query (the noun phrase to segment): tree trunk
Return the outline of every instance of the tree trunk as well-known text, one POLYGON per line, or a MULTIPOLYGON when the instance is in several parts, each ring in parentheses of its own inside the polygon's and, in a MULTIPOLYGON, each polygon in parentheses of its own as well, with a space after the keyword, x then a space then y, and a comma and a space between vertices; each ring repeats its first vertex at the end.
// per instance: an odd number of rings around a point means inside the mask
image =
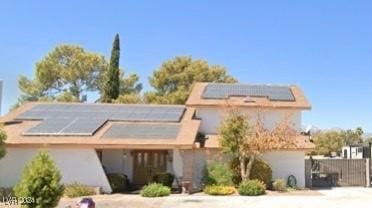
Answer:
POLYGON ((249 180, 251 171, 255 158, 255 155, 254 157, 253 155, 249 157, 249 159, 246 169, 247 173, 247 177, 249 180))
POLYGON ((251 171, 255 158, 256 157, 252 155, 248 157, 239 157, 241 171, 241 175, 242 181, 244 181, 249 180, 251 171))
POLYGON ((242 181, 248 180, 247 173, 246 157, 239 157, 240 167, 241 171, 241 175, 242 181))

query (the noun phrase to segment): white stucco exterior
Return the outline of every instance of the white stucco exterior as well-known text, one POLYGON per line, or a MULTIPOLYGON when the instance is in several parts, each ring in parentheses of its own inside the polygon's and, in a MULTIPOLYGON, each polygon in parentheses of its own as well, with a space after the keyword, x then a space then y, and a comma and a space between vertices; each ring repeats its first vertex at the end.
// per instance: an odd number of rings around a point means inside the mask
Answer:
MULTIPOLYGON (((301 150, 299 151, 276 151, 264 154, 262 157, 271 167, 273 172, 273 179, 281 178, 287 180, 288 176, 293 175, 296 177, 298 187, 305 187, 305 152, 301 150)), ((264 126, 269 129, 273 129, 278 123, 290 115, 290 122, 296 130, 300 132, 301 130, 302 111, 297 109, 290 110, 288 109, 271 109, 263 110, 258 113, 258 110, 246 108, 240 108, 240 112, 247 116, 251 120, 256 120, 258 114, 261 116, 264 126)), ((196 110, 196 117, 201 119, 201 125, 199 131, 205 134, 218 134, 218 128, 222 121, 227 117, 228 113, 225 109, 213 107, 198 107, 196 110)))
POLYGON ((173 152, 173 157, 172 162, 173 172, 177 178, 179 178, 183 176, 183 163, 182 156, 179 149, 174 149, 173 152))
MULTIPOLYGON (((222 121, 226 118, 228 114, 225 109, 221 108, 209 107, 198 107, 196 111, 196 117, 201 119, 201 125, 199 131, 205 134, 215 134, 218 132, 218 128, 222 121)), ((288 116, 292 117, 291 118, 291 124, 296 130, 301 131, 301 124, 302 112, 299 110, 292 110, 278 109, 272 110, 268 109, 261 112, 259 114, 262 118, 265 128, 271 129, 275 127, 277 123, 278 123, 288 116)), ((258 114, 257 110, 250 109, 246 108, 239 109, 243 114, 248 116, 248 118, 252 119, 256 119, 258 114)))
POLYGON ((270 166, 272 168, 273 180, 281 178, 286 181, 290 175, 294 175, 296 178, 298 187, 305 187, 305 153, 302 151, 276 151, 272 152, 266 153, 261 158, 266 161, 270 166))
MULTIPOLYGON (((69 184, 76 182, 96 187, 101 187, 103 191, 109 193, 112 191, 97 155, 94 149, 76 148, 53 148, 48 150, 51 157, 55 162, 62 175, 62 183, 69 184)), ((26 164, 37 154, 38 150, 37 148, 7 148, 7 153, 5 157, 0 160, 0 187, 12 187, 19 181, 22 171, 26 164)))

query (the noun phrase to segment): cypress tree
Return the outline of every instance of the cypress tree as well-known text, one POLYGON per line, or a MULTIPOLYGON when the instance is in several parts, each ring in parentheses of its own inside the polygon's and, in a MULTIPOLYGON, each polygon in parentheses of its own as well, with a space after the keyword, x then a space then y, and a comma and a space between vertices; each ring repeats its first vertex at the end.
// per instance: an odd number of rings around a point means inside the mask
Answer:
POLYGON ((119 34, 116 34, 113 44, 111 55, 110 59, 109 68, 106 75, 106 82, 104 86, 103 96, 102 101, 105 102, 110 102, 114 99, 117 99, 119 95, 120 91, 120 71, 119 67, 120 53, 120 45, 119 34))

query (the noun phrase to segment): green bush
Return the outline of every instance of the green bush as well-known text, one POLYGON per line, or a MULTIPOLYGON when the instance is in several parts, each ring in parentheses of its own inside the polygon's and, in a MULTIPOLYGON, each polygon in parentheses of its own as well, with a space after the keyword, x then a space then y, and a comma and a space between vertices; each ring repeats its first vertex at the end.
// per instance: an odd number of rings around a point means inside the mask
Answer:
POLYGON ((36 202, 23 205, 29 208, 49 208, 57 206, 58 203, 63 194, 64 188, 60 182, 61 178, 61 174, 50 157, 47 151, 39 151, 35 158, 25 167, 23 171, 22 176, 19 182, 14 188, 15 195, 18 197, 31 197, 36 202))
MULTIPOLYGON (((253 164, 251 169, 250 178, 251 180, 256 179, 264 182, 267 187, 269 187, 271 183, 272 179, 272 170, 270 166, 264 161, 259 159, 256 159, 253 164)), ((233 158, 230 162, 229 166, 232 171, 232 180, 236 186, 242 182, 241 176, 240 163, 238 158, 233 158)))
POLYGON ((232 173, 232 182, 233 182, 235 186, 237 186, 241 183, 242 179, 241 176, 240 163, 238 158, 236 157, 229 161, 229 167, 232 173))
POLYGON ((266 189, 265 184, 261 181, 254 179, 256 180, 250 180, 244 181, 239 185, 238 190, 238 191, 240 195, 249 196, 255 196, 264 194, 266 189))
POLYGON ((230 186, 234 184, 232 180, 232 176, 233 176, 231 169, 226 165, 221 163, 215 162, 208 162, 205 168, 204 167, 203 177, 203 181, 205 185, 221 185, 230 186))
POLYGON ((235 193, 235 188, 231 186, 215 185, 207 185, 203 190, 203 192, 209 195, 230 195, 235 193))
POLYGON ((151 183, 151 184, 144 186, 140 193, 142 197, 158 197, 169 196, 171 192, 170 188, 159 183, 151 183))
POLYGON ((65 186, 64 195, 70 198, 74 198, 77 197, 93 195, 95 194, 95 190, 91 187, 75 182, 75 183, 68 185, 65 186))
POLYGON ((283 192, 287 190, 287 188, 286 183, 284 179, 276 179, 273 183, 272 182, 273 190, 283 192))
POLYGON ((172 184, 174 179, 174 175, 170 173, 165 172, 162 172, 155 174, 152 179, 153 182, 163 184, 165 186, 172 187, 172 184))
POLYGON ((262 160, 256 159, 253 164, 252 167, 250 175, 250 179, 252 180, 256 179, 260 181, 264 182, 267 187, 270 186, 272 179, 272 170, 270 166, 264 161, 262 160))
POLYGON ((126 191, 128 187, 128 180, 126 176, 127 175, 116 173, 111 173, 106 175, 109 181, 110 185, 112 189, 113 193, 120 193, 126 191))

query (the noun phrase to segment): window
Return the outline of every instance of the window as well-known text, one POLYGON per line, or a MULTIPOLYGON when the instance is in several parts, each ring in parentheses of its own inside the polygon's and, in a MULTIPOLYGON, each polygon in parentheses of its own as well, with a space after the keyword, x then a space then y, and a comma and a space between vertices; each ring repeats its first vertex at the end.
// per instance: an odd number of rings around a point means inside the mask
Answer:
POLYGON ((347 153, 347 150, 345 148, 344 151, 344 158, 347 158, 348 157, 347 153))
POLYGON ((363 151, 363 147, 358 147, 357 151, 358 149, 358 153, 364 152, 363 151))

